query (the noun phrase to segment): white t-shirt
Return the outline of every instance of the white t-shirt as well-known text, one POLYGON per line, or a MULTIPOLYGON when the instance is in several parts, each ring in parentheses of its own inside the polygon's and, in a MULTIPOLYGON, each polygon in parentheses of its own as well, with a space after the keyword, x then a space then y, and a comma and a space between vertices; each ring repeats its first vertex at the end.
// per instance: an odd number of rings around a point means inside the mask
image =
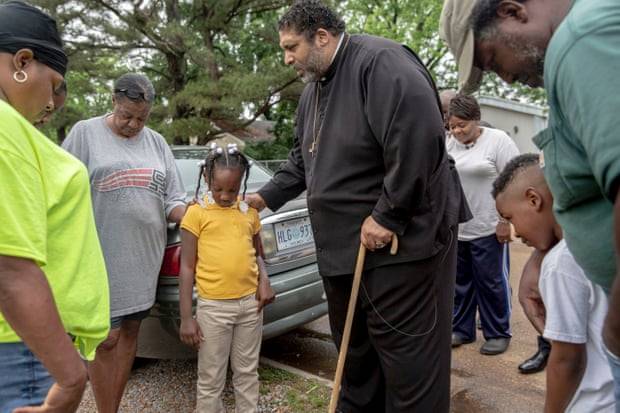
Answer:
POLYGON ((563 239, 552 249, 547 254, 542 262, 539 286, 546 311, 545 339, 577 344, 586 344, 587 364, 582 380, 566 411, 578 413, 587 412, 614 412, 614 385, 609 365, 602 344, 602 327, 608 307, 607 297, 602 288, 588 280, 568 249, 566 243, 563 239))
POLYGON ((501 130, 482 127, 482 134, 474 144, 464 145, 451 135, 447 142, 447 151, 454 158, 464 192, 473 217, 470 221, 459 225, 458 240, 463 241, 468 241, 490 235, 495 233, 498 217, 494 199, 491 194, 493 182, 499 175, 505 166, 511 159, 519 154, 518 148, 509 136, 501 130))

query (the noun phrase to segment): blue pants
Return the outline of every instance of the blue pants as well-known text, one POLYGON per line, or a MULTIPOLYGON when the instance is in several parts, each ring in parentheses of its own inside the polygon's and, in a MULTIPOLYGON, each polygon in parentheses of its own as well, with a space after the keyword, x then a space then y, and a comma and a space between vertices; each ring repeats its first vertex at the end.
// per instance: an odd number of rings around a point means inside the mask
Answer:
POLYGON ((52 377, 29 349, 22 343, 0 343, 0 413, 10 413, 16 407, 39 405, 43 403, 48 391, 54 382, 52 377))
POLYGON ((466 340, 474 340, 476 336, 476 328, 475 324, 476 310, 479 310, 482 329, 485 339, 511 337, 510 324, 511 309, 510 294, 510 287, 508 282, 509 264, 508 245, 499 243, 495 234, 469 241, 458 241, 458 254, 453 323, 453 332, 466 340))

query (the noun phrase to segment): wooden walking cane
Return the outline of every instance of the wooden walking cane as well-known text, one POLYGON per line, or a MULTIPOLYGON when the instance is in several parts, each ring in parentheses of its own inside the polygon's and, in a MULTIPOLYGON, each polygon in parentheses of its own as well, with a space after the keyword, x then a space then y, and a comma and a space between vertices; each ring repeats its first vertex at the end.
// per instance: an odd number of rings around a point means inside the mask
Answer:
MULTIPOLYGON (((352 325, 363 269, 366 252, 365 246, 360 242, 355 269, 350 298, 348 306, 343 335, 341 342, 340 349, 331 397, 328 413, 335 413, 338 401, 345 362, 349 344, 352 325)), ((398 239, 395 233, 393 234, 391 242, 390 255, 396 255, 398 248, 398 239)))

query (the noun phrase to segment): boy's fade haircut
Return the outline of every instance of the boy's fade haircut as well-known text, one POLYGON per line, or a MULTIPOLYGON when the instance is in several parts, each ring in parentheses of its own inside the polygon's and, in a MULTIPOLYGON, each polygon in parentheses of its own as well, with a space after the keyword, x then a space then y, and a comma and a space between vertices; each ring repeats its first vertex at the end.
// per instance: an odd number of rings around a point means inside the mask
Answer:
POLYGON ((313 39, 318 29, 324 29, 334 36, 337 36, 344 32, 346 27, 345 23, 335 12, 318 0, 297 0, 281 17, 278 22, 278 31, 294 29, 297 33, 304 35, 309 42, 313 39))
POLYGON ((495 200, 499 194, 504 192, 511 182, 521 173, 530 167, 540 165, 540 157, 538 154, 530 153, 526 153, 517 156, 510 160, 500 174, 495 180, 493 184, 492 195, 495 200))

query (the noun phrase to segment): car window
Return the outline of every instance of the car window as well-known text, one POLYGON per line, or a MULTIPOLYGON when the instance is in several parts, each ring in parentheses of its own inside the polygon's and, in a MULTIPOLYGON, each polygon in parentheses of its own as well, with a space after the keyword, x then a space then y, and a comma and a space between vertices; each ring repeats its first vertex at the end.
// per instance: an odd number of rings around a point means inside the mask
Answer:
MULTIPOLYGON (((205 149, 191 149, 173 150, 173 154, 175 158, 186 192, 191 193, 195 191, 199 173, 199 163, 206 158, 207 152, 205 149)), ((259 187, 270 180, 272 174, 261 166, 254 160, 250 159, 252 165, 248 181, 248 187, 259 187)))

